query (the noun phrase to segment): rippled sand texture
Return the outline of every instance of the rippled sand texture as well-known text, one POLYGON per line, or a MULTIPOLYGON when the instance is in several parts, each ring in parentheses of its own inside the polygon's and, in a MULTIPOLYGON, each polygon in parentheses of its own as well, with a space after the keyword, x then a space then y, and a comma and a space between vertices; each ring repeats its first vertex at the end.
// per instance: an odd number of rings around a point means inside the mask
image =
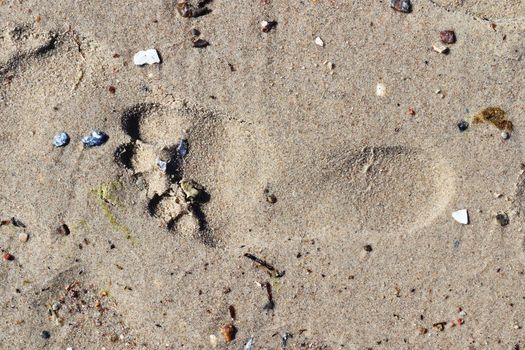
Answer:
POLYGON ((254 349, 282 349, 281 336, 291 334, 284 349, 515 349, 523 347, 525 251, 523 219, 525 205, 524 110, 525 3, 521 1, 414 1, 412 14, 395 13, 385 1, 206 1, 211 12, 198 18, 181 18, 173 1, 0 1, 0 220, 18 219, 0 226, 0 250, 7 257, 0 262, 0 349, 242 349, 253 335, 254 349), (515 127, 508 141, 493 124, 473 124, 462 133, 456 125, 488 107, 500 107, 515 127), (457 40, 446 56, 432 50, 441 30, 455 30, 457 40), (132 65, 135 52, 157 48, 162 64, 139 67, 132 65), (105 145, 88 149, 79 141, 96 127, 110 136, 105 145), (50 142, 60 131, 68 131, 72 143, 58 150, 50 142), (237 329, 235 339, 227 345, 219 328, 232 321, 237 329), (468 208, 470 225, 461 225, 451 218, 452 211, 468 208), (192 28, 211 44, 205 48, 192 47, 192 28), (246 253, 267 261, 275 270, 258 266, 246 253), (261 32, 260 21, 277 21, 271 32, 261 32), (494 217, 506 213, 511 222, 502 228, 494 217), (188 154, 182 157, 178 149, 182 138, 188 144, 188 154), (385 96, 375 95, 378 83, 385 84, 385 96), (164 172, 159 168, 158 160, 169 161, 164 172), (70 234, 56 228, 67 225, 70 234), (325 46, 314 44, 319 36, 325 46))

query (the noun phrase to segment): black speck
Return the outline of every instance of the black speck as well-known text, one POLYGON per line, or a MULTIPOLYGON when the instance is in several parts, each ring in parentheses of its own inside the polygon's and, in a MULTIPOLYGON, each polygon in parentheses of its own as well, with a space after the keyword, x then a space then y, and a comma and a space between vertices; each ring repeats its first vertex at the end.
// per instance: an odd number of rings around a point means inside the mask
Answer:
POLYGON ((41 338, 42 338, 46 340, 50 338, 51 336, 50 332, 46 330, 42 331, 40 334, 41 338))
POLYGON ((371 245, 368 244, 363 247, 366 252, 372 252, 373 249, 371 245))
POLYGON ((469 126, 468 122, 464 121, 466 120, 462 120, 457 123, 457 126, 460 132, 463 132, 467 130, 469 126))

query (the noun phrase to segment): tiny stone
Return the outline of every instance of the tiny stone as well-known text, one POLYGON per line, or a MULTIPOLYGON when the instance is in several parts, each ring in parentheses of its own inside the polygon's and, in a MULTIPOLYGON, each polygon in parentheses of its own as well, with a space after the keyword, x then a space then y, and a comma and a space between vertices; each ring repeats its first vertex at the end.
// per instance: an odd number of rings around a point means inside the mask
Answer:
POLYGON ((209 42, 203 39, 196 39, 198 40, 194 40, 192 44, 194 48, 205 48, 210 45, 209 42))
POLYGON ((192 29, 191 32, 192 35, 195 36, 200 36, 201 33, 200 32, 198 29, 192 29))
POLYGON ((274 204, 272 203, 276 203, 277 199, 275 195, 271 194, 272 195, 268 195, 266 199, 267 201, 268 202, 274 204))
POLYGON ((503 131, 501 134, 501 136, 504 140, 508 140, 510 137, 510 133, 506 131, 503 131))
POLYGON ((61 224, 56 230, 56 233, 60 235, 65 236, 69 235, 70 233, 69 227, 65 224, 61 224))
POLYGON ((27 233, 23 232, 21 232, 18 237, 19 241, 22 242, 27 242, 27 241, 29 237, 29 235, 27 233))
POLYGON ((61 304, 57 302, 58 303, 54 303, 52 306, 52 310, 55 311, 59 310, 61 306, 61 304))
POLYGON ((390 0, 390 7, 399 12, 406 13, 410 13, 412 9, 412 8, 410 0, 390 0))
POLYGON ((45 330, 41 332, 40 335, 42 338, 47 340, 48 339, 51 337, 51 334, 49 333, 50 332, 45 330))
POLYGON ((463 120, 461 120, 461 121, 457 123, 457 126, 460 132, 463 132, 467 130, 469 126, 468 122, 467 122, 463 120))
POLYGON ((53 145, 56 147, 61 147, 65 146, 70 143, 70 138, 68 134, 65 132, 61 132, 54 137, 53 141, 53 145))
POLYGON ((315 42, 315 44, 321 47, 324 47, 324 42, 320 37, 316 37, 315 42))
POLYGON ((376 87, 376 95, 382 97, 386 95, 386 86, 382 83, 378 83, 376 87))
POLYGON ((439 53, 444 54, 448 54, 449 50, 449 48, 444 45, 440 43, 435 43, 437 44, 433 44, 433 50, 439 53))
POLYGON ((267 33, 269 32, 277 26, 277 22, 275 21, 267 21, 265 20, 260 22, 261 30, 262 32, 267 33))
POLYGON ((496 215, 496 221, 497 221, 499 225, 504 226, 508 225, 510 221, 508 215, 505 213, 501 213, 496 215))
POLYGON ((15 258, 12 254, 8 253, 4 253, 3 256, 3 260, 6 261, 13 261, 15 258))
POLYGON ((447 44, 452 44, 456 42, 455 32, 451 30, 440 31, 440 38, 442 43, 447 44))
POLYGON ((372 252, 373 249, 371 245, 367 244, 369 245, 366 245, 363 247, 366 252, 372 252))

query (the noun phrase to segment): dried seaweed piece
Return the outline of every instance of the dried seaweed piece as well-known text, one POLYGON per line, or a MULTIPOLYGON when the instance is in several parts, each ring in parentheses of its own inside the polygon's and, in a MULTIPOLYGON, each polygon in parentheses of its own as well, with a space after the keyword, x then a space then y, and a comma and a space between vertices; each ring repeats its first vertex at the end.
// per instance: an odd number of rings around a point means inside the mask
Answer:
POLYGON ((473 123, 482 123, 487 122, 492 124, 501 130, 508 131, 513 131, 513 126, 512 122, 507 119, 505 111, 499 107, 487 107, 481 111, 473 117, 473 123))
POLYGON ((236 318, 236 311, 234 306, 232 305, 230 305, 229 308, 229 309, 230 316, 232 320, 233 322, 236 318))
POLYGON ((264 305, 263 309, 267 311, 272 310, 274 309, 275 305, 273 298, 271 284, 268 282, 265 283, 268 298, 268 302, 264 305))
POLYGON ((273 277, 280 277, 284 276, 284 271, 280 272, 271 265, 269 264, 265 261, 249 253, 245 253, 244 256, 248 258, 261 266, 265 267, 273 277))

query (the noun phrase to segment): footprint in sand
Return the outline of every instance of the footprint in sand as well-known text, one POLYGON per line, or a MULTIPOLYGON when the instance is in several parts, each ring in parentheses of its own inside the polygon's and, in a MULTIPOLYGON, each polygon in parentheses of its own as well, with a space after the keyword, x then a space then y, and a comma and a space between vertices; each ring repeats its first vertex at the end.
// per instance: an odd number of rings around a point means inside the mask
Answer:
MULTIPOLYGON (((187 107, 184 102, 165 103, 143 103, 129 107, 122 114, 121 121, 122 129, 130 139, 115 150, 115 160, 122 168, 127 169, 146 197, 146 207, 151 216, 159 219, 169 230, 186 235, 195 237, 207 245, 215 245, 217 240, 207 214, 209 206, 213 213, 214 227, 221 226, 220 221, 228 221, 225 217, 236 210, 221 210, 217 208, 233 207, 227 185, 236 172, 243 170, 235 164, 250 164, 250 158, 242 152, 236 152, 234 144, 239 143, 239 148, 247 148, 242 146, 244 122, 221 116, 206 110, 187 107), (181 147, 187 148, 181 153, 181 147)), ((250 186, 236 183, 239 188, 250 186)))

